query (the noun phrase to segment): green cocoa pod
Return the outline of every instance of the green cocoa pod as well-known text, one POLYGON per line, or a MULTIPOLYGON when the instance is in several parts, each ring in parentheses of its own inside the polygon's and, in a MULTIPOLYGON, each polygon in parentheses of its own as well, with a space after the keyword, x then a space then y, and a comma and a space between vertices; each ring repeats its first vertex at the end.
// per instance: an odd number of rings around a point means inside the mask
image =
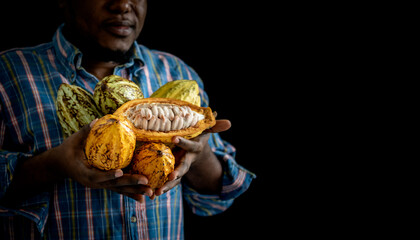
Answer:
POLYGON ((143 99, 143 94, 140 88, 133 82, 129 80, 116 75, 111 75, 104 78, 96 84, 94 91, 93 98, 97 106, 102 112, 105 115, 114 113, 116 109, 117 109, 126 102, 136 99, 143 99))
POLYGON ((59 121, 64 133, 64 136, 67 137, 76 132, 80 130, 84 125, 88 124, 95 119, 102 117, 102 115, 95 105, 92 94, 91 94, 82 88, 78 86, 72 85, 66 83, 62 83, 59 88, 57 93, 56 106, 56 110, 59 121))
POLYGON ((196 81, 188 80, 176 80, 167 83, 162 86, 157 90, 149 97, 154 98, 168 98, 181 100, 186 101, 200 107, 201 105, 201 99, 199 93, 199 87, 196 81))

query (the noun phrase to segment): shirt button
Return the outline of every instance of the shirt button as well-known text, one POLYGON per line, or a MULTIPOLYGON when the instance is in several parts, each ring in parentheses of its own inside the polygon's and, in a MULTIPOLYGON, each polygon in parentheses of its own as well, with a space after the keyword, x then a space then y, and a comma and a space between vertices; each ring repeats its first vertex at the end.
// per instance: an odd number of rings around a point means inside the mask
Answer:
POLYGON ((135 223, 137 220, 138 219, 134 216, 133 215, 130 219, 132 223, 135 223))

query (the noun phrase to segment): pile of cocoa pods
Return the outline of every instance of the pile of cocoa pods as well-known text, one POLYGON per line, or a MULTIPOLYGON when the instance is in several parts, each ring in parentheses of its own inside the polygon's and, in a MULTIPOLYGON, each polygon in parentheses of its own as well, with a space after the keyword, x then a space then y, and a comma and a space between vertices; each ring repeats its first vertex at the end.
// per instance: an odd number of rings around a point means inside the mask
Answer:
POLYGON ((89 164, 101 170, 121 169, 125 168, 127 172, 143 174, 149 179, 148 185, 154 188, 159 188, 167 181, 167 177, 174 169, 175 159, 171 151, 171 141, 174 136, 179 136, 189 139, 197 136, 207 129, 215 125, 216 121, 210 108, 200 106, 201 100, 197 82, 192 80, 177 80, 166 83, 153 93, 149 98, 145 98, 141 90, 134 82, 115 75, 111 75, 104 78, 96 84, 93 95, 79 86, 62 83, 59 88, 57 95, 56 104, 57 115, 63 131, 63 136, 67 137, 78 131, 85 125, 97 119, 90 131, 86 141, 85 152, 89 164))

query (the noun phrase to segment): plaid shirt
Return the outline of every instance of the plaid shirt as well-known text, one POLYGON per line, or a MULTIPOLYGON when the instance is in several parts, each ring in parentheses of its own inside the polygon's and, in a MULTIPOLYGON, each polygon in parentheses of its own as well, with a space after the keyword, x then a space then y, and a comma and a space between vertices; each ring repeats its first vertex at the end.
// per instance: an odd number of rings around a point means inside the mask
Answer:
MULTIPOLYGON (((13 210, 0 205, 0 239, 183 239, 183 198, 195 214, 206 216, 217 214, 227 209, 237 197, 247 189, 254 175, 236 163, 234 159, 235 148, 220 138, 218 134, 213 134, 209 141, 210 146, 222 163, 224 171, 222 192, 218 195, 202 195, 183 183, 153 200, 148 199, 142 204, 132 199, 109 190, 88 188, 71 179, 66 179, 55 184, 52 192, 43 192, 27 200, 13 210)), ((83 54, 63 37, 60 25, 51 42, 34 47, 6 51, 0 54, 0 200, 3 196, 12 180, 17 162, 57 146, 63 142, 63 137, 56 113, 55 105, 56 93, 59 86, 63 82, 78 85, 92 93, 98 79, 84 70, 81 64, 83 54)), ((203 106, 208 106, 208 97, 203 90, 203 84, 198 75, 188 66, 172 54, 151 50, 135 42, 135 56, 127 63, 115 68, 114 73, 139 84, 146 98, 162 85, 170 81, 180 79, 190 79, 198 82, 203 106)))

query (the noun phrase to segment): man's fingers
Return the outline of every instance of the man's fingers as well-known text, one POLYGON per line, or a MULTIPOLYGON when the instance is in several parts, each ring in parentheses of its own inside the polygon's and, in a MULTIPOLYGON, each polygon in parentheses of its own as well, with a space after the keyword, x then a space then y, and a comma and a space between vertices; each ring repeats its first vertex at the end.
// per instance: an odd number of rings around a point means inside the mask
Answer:
POLYGON ((122 176, 123 174, 122 170, 120 169, 106 171, 102 171, 98 169, 91 167, 86 166, 84 162, 80 162, 79 161, 78 166, 80 166, 78 171, 74 171, 75 173, 72 177, 79 180, 81 183, 88 186, 97 185, 102 182, 110 181, 122 176))
POLYGON ((231 122, 229 120, 223 119, 221 120, 216 120, 216 124, 211 128, 204 131, 206 133, 216 133, 226 131, 231 128, 231 122))
POLYGON ((100 185, 104 187, 116 187, 134 185, 144 185, 148 183, 148 179, 143 175, 135 174, 124 174, 123 176, 110 180, 102 182, 100 182, 100 185))
POLYGON ((159 196, 168 191, 177 185, 181 182, 181 178, 175 178, 177 179, 169 180, 160 188, 156 189, 155 194, 157 196, 159 196))
POLYGON ((80 137, 86 138, 92 127, 98 120, 99 119, 94 119, 93 121, 88 124, 84 125, 79 131, 80 137))
POLYGON ((94 124, 99 120, 97 118, 95 119, 89 124, 89 128, 92 128, 94 124))
POLYGON ((70 145, 68 146, 73 146, 80 145, 84 146, 86 139, 87 138, 92 126, 98 119, 94 119, 90 124, 87 124, 84 126, 77 132, 69 136, 65 141, 70 142, 70 145))
POLYGON ((185 155, 179 162, 179 163, 176 167, 173 172, 168 175, 168 181, 173 181, 179 179, 188 172, 189 169, 191 165, 191 161, 189 160, 188 155, 185 155))
POLYGON ((111 190, 118 193, 129 197, 141 203, 145 203, 145 197, 143 193, 132 193, 120 191, 119 189, 109 189, 111 190))
POLYGON ((199 152, 201 151, 203 147, 202 143, 201 143, 198 141, 187 140, 187 139, 177 136, 172 139, 172 142, 176 144, 176 146, 177 146, 189 152, 199 152))
POLYGON ((149 196, 149 197, 153 195, 153 191, 150 187, 143 185, 133 185, 129 186, 113 187, 106 188, 111 190, 128 196, 129 195, 133 195, 133 194, 137 195, 140 194, 149 196))
POLYGON ((127 196, 141 203, 144 203, 145 202, 145 198, 144 195, 140 194, 124 194, 127 196))

